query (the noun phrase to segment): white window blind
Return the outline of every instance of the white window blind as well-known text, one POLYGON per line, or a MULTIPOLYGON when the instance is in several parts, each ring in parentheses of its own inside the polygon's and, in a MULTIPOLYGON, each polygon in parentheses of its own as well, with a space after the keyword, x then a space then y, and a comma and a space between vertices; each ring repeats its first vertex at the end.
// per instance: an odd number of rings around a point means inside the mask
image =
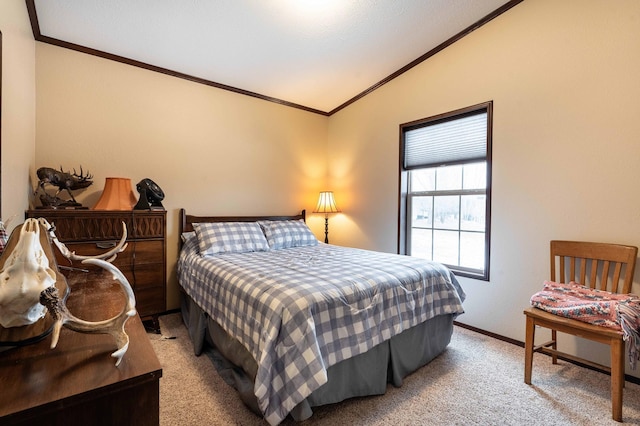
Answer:
POLYGON ((438 122, 421 127, 405 131, 404 170, 420 167, 425 167, 449 164, 464 161, 475 161, 485 159, 487 155, 487 114, 486 110, 475 114, 442 122, 438 122))

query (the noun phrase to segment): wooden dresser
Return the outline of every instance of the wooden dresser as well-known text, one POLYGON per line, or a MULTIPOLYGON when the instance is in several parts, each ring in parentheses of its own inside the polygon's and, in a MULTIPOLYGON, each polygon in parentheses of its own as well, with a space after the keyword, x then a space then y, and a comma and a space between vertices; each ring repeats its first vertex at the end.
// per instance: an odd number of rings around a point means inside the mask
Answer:
MULTIPOLYGON (((88 425, 155 426, 159 424, 159 381, 162 375, 162 368, 139 316, 134 314, 124 325, 130 340, 129 346, 119 366, 115 366, 116 359, 110 356, 118 347, 114 338, 107 334, 83 334, 63 328, 56 348, 50 349, 51 335, 36 343, 0 352, 0 425, 24 425, 81 426, 88 425)), ((70 292, 67 301, 68 308, 75 316, 90 321, 97 321, 111 318, 123 309, 125 297, 119 285, 106 271, 85 273, 76 271, 66 271, 70 292)))
MULTIPOLYGON (((26 217, 42 217, 55 226, 58 239, 66 245, 69 250, 79 255, 93 255, 105 252, 116 244, 122 236, 122 221, 126 224, 128 236, 127 240, 128 246, 113 262, 125 275, 133 288, 136 298, 136 308, 142 319, 153 319, 156 330, 159 330, 157 319, 158 315, 166 311, 166 211, 133 210, 129 211, 75 210, 37 209, 26 211, 26 217)), ((73 266, 56 248, 56 259, 60 267, 69 266, 80 268, 88 268, 77 261, 73 266)))

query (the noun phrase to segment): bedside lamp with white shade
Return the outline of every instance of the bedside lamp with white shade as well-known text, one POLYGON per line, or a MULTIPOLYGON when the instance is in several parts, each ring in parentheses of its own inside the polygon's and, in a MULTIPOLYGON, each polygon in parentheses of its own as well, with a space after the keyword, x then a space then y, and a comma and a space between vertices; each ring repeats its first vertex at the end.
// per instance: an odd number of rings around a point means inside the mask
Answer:
POLYGON ((328 243, 328 214, 342 212, 337 207, 334 196, 332 191, 324 191, 320 193, 318 203, 313 213, 325 213, 325 243, 328 243))

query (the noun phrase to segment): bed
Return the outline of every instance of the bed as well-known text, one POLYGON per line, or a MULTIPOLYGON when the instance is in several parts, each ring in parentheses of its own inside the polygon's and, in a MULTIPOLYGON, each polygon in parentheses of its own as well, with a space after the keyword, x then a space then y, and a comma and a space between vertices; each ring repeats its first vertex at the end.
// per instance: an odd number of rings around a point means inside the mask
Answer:
POLYGON ((218 217, 189 215, 181 208, 180 217, 181 246, 177 268, 182 297, 181 312, 198 356, 206 345, 213 345, 234 367, 235 385, 244 403, 274 426, 289 416, 300 421, 312 416, 312 408, 354 397, 384 394, 388 383, 400 386, 404 377, 437 357, 450 342, 454 319, 464 312, 462 306, 465 295, 454 275, 443 265, 411 257, 324 244, 318 241, 305 224, 305 212, 291 216, 258 216, 218 217))

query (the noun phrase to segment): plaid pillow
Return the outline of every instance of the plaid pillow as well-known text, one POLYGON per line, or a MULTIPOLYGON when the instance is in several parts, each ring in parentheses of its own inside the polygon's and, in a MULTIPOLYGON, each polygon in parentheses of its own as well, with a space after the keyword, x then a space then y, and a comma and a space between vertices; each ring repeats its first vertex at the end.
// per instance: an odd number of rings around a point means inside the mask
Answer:
POLYGON ((269 250, 269 246, 267 242, 260 226, 255 222, 220 222, 216 223, 194 223, 193 227, 198 239, 199 250, 201 255, 209 255, 223 253, 238 253, 269 250))
POLYGON ((183 243, 185 243, 195 237, 195 232, 191 231, 187 232, 183 232, 181 235, 181 239, 183 243))
POLYGON ((260 221, 258 222, 262 228, 266 237, 268 244, 271 249, 280 249, 293 247, 318 245, 318 241, 314 235, 303 220, 285 220, 283 221, 260 221))

